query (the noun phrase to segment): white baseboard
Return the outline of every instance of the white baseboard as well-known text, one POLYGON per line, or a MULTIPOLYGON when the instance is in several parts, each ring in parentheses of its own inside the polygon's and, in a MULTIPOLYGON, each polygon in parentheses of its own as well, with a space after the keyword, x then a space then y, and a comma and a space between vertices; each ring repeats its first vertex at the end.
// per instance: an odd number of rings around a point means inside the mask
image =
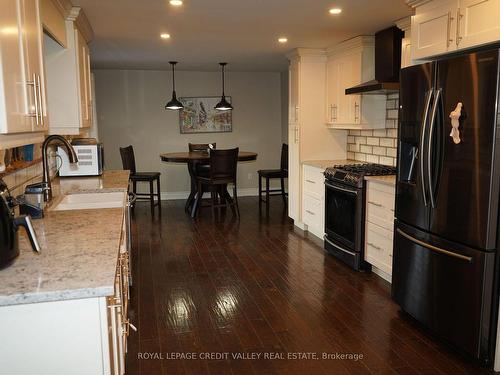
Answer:
MULTIPOLYGON (((190 192, 188 191, 178 191, 176 192, 162 192, 161 195, 161 199, 164 200, 184 200, 188 198, 190 192)), ((238 197, 253 196, 258 196, 258 188, 240 188, 242 189, 238 189, 238 197)), ((228 189, 228 190, 231 196, 232 194, 232 189, 228 189)))

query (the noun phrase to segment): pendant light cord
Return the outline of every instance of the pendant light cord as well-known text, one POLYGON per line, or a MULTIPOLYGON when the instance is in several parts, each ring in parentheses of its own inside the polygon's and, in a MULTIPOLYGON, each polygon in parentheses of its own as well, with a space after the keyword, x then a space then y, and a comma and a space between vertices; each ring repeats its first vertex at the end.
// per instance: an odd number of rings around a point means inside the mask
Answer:
POLYGON ((172 64, 172 68, 173 84, 173 90, 175 93, 175 63, 170 63, 172 64))
POLYGON ((225 97, 225 67, 226 66, 222 65, 222 79, 223 89, 222 96, 225 97))

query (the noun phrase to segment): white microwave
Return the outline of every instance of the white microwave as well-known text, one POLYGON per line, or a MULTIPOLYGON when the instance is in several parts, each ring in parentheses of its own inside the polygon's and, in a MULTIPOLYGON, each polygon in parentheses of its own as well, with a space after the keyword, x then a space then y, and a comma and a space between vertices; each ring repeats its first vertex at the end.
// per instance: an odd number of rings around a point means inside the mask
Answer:
POLYGON ((63 177, 72 176, 91 176, 102 175, 104 162, 103 155, 103 149, 102 144, 98 143, 99 144, 77 145, 72 145, 78 157, 78 162, 73 164, 69 162, 69 158, 64 148, 59 147, 57 152, 60 157, 61 165, 59 171, 59 176, 63 177))

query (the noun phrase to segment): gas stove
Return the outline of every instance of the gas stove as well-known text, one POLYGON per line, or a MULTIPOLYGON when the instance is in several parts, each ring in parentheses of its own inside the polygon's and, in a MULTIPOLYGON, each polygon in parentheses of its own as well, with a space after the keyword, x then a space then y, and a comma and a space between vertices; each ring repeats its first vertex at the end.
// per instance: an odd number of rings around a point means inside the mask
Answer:
POLYGON ((396 168, 377 164, 363 163, 345 165, 335 165, 329 168, 324 172, 325 178, 325 229, 324 246, 327 251, 356 270, 369 270, 371 266, 364 260, 365 204, 366 197, 364 177, 369 176, 392 175, 396 174, 396 168))
POLYGON ((326 179, 332 182, 338 182, 359 188, 363 188, 363 181, 365 176, 371 176, 394 175, 396 174, 396 168, 394 167, 370 163, 364 163, 362 164, 335 165, 326 169, 324 173, 326 179))

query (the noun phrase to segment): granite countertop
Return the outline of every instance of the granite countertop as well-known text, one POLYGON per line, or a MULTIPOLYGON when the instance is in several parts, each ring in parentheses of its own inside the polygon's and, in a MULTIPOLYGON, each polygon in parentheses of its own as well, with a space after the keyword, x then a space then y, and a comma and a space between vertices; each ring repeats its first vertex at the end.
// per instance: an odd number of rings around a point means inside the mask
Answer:
MULTIPOLYGON (((112 295, 114 291, 114 283, 125 207, 93 210, 50 211, 50 204, 43 219, 32 221, 42 250, 38 255, 32 251, 24 229, 19 230, 20 255, 10 266, 0 271, 0 306, 64 300, 112 295)), ((106 171, 101 177, 70 178, 53 180, 54 197, 62 193, 74 193, 123 191, 125 196, 128 186, 129 171, 106 171)))
POLYGON ((365 180, 371 181, 375 181, 389 185, 395 187, 396 183, 396 176, 394 175, 388 175, 384 176, 364 176, 365 180))
POLYGON ((302 164, 322 169, 325 169, 334 165, 358 164, 364 163, 363 162, 345 159, 339 159, 337 160, 311 160, 303 161, 302 164))

